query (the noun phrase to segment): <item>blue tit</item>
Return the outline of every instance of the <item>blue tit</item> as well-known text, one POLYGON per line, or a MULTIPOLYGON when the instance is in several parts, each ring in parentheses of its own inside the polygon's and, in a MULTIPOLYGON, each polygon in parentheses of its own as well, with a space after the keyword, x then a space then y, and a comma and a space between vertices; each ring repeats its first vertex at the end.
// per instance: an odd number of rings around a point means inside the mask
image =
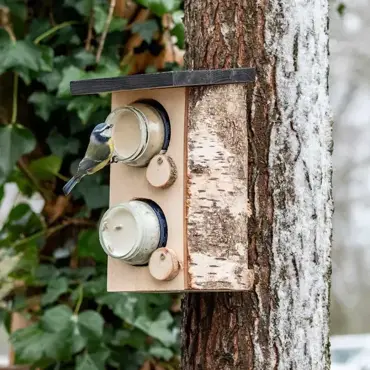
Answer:
POLYGON ((76 174, 67 182, 63 188, 64 193, 68 195, 77 183, 78 184, 84 176, 92 174, 98 171, 111 162, 113 151, 113 145, 111 137, 112 135, 112 124, 100 123, 93 130, 90 136, 90 141, 84 157, 79 164, 76 174))

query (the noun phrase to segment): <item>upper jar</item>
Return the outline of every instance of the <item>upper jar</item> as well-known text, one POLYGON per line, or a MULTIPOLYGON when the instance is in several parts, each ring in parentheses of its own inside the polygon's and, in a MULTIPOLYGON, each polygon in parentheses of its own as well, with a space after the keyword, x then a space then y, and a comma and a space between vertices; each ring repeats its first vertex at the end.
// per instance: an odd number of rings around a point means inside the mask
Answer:
POLYGON ((117 161, 125 163, 128 165, 140 167, 146 166, 155 155, 163 151, 167 151, 170 137, 170 126, 168 116, 162 105, 153 100, 140 100, 129 105, 115 109, 107 116, 106 123, 113 123, 113 131, 112 136, 114 148, 114 154, 116 157, 117 161))

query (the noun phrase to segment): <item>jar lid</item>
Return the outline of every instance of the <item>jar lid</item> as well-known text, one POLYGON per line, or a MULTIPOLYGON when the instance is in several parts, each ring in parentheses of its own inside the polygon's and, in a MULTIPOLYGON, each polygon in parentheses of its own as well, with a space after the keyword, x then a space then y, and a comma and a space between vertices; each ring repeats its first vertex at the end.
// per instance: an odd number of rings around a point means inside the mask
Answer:
POLYGON ((99 229, 99 236, 101 244, 106 253, 114 258, 125 259, 129 259, 134 255, 135 255, 143 239, 143 225, 142 220, 139 220, 135 208, 129 203, 123 203, 108 209, 102 218, 99 229))

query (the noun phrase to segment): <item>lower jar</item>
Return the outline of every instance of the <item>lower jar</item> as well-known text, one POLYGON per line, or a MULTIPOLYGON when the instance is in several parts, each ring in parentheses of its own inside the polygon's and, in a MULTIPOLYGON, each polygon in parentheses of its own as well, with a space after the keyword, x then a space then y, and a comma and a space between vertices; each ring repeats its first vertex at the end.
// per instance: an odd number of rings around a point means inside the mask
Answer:
POLYGON ((153 251, 157 248, 165 245, 167 240, 167 224, 163 212, 155 203, 148 200, 131 200, 108 209, 102 218, 99 229, 99 234, 100 242, 105 252, 113 258, 120 259, 132 265, 143 265, 147 264, 153 251))

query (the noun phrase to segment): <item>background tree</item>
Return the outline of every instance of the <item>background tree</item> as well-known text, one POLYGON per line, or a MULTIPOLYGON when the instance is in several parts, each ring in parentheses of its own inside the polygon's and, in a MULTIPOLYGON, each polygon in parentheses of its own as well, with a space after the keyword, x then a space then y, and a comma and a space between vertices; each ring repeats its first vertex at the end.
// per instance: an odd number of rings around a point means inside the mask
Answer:
MULTIPOLYGON (((219 123, 236 120, 245 122, 248 132, 248 180, 249 198, 253 213, 248 223, 249 247, 248 254, 249 268, 254 268, 257 279, 253 293, 227 293, 187 294, 183 302, 182 347, 182 369, 217 369, 230 370, 243 369, 329 369, 329 291, 331 264, 330 259, 333 209, 331 187, 332 122, 330 115, 328 93, 328 0, 294 2, 275 0, 260 2, 249 0, 224 1, 186 0, 185 5, 186 52, 185 67, 194 69, 244 67, 254 66, 257 71, 256 84, 250 86, 191 88, 189 103, 189 125, 197 125, 196 113, 201 110, 210 114, 217 109, 219 123)), ((220 129, 220 143, 223 143, 222 134, 220 129)), ((233 152, 235 147, 224 148, 233 152)))
POLYGON ((178 363, 178 298, 168 295, 106 294, 106 257, 99 244, 96 223, 108 205, 108 169, 82 181, 70 197, 65 197, 60 190, 84 154, 92 126, 104 120, 110 111, 110 95, 72 97, 69 92, 69 81, 83 78, 110 77, 126 74, 149 72, 181 68, 183 36, 181 1, 161 2, 147 0, 133 1, 79 0, 47 1, 0 0, 0 73, 1 77, 0 98, 0 199, 3 205, 8 201, 12 182, 21 190, 3 223, 0 235, 0 319, 10 331, 11 319, 17 312, 29 321, 30 325, 11 334, 10 339, 15 351, 15 361, 46 369, 139 369, 175 369, 178 363), (39 197, 41 206, 37 208, 30 200, 39 197))

